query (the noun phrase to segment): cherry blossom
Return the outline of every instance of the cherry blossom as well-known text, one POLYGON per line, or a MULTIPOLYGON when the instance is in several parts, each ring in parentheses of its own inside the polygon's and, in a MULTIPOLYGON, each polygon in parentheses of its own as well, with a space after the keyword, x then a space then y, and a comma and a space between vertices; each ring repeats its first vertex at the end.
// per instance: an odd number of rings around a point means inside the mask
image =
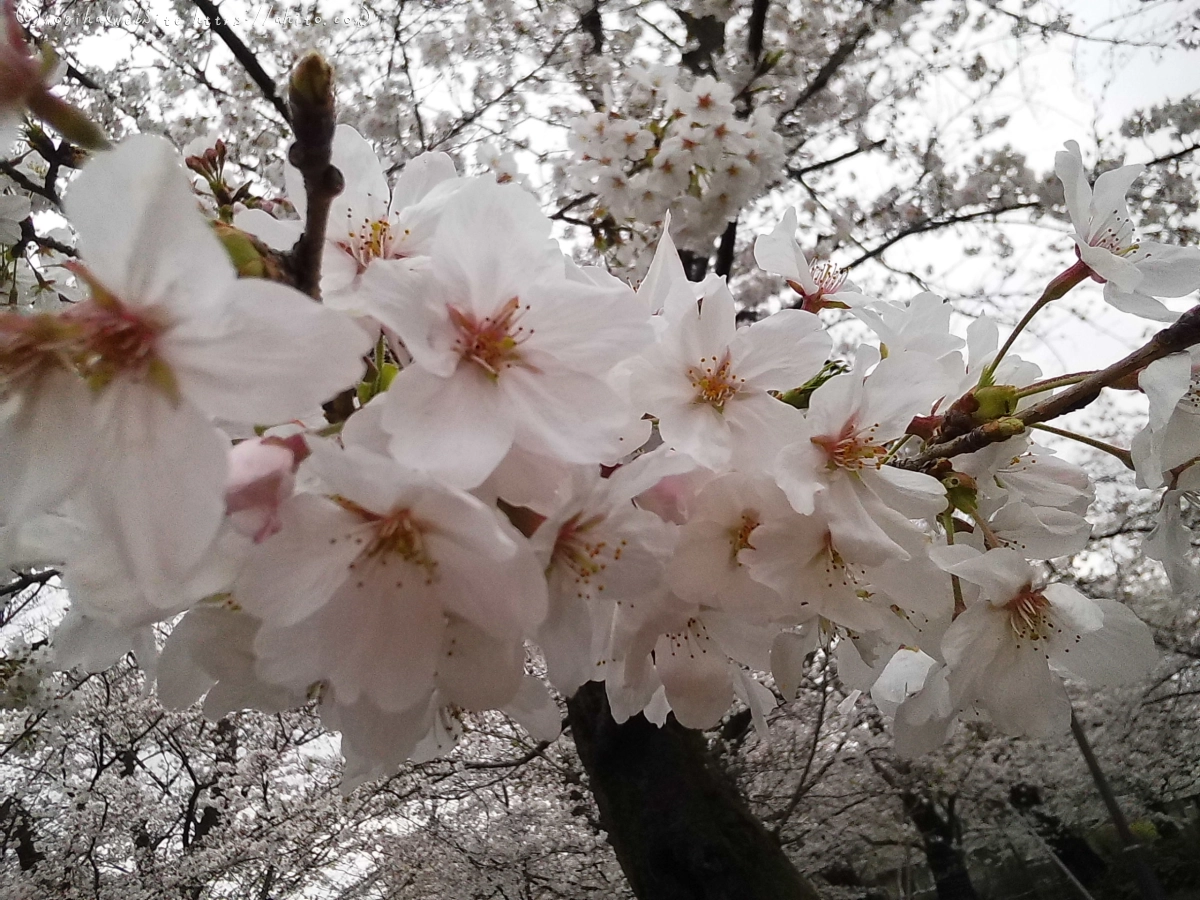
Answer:
POLYGON ((1136 239, 1124 195, 1144 170, 1144 165, 1128 165, 1102 173, 1092 187, 1088 185, 1078 142, 1070 141, 1055 156, 1055 171, 1063 185, 1079 257, 1094 279, 1105 283, 1104 299, 1119 310, 1159 321, 1173 321, 1178 315, 1156 299, 1182 297, 1200 287, 1200 249, 1180 247, 1136 239))
POLYGON ((635 418, 605 380, 614 367, 650 339, 650 326, 630 290, 612 281, 603 286, 569 278, 561 252, 549 240, 549 224, 529 195, 515 186, 474 179, 456 191, 446 204, 432 252, 432 279, 416 303, 397 308, 385 322, 397 332, 415 361, 394 379, 385 402, 383 426, 393 435, 388 450, 400 462, 427 469, 466 488, 483 482, 513 445, 570 463, 613 462, 634 448, 623 446, 623 432, 635 418))
POLYGON ((951 693, 960 709, 970 704, 985 712, 1001 729, 1014 734, 1043 735, 1064 731, 1070 716, 1070 705, 1058 671, 1074 675, 1097 687, 1128 683, 1146 675, 1159 657, 1148 628, 1123 605, 1111 600, 1092 600, 1063 584, 1039 586, 1032 567, 1017 552, 1003 547, 983 553, 958 545, 937 550, 934 557, 947 572, 980 589, 980 599, 967 605, 944 635, 942 648, 949 671, 951 693))
POLYGON ((788 390, 804 384, 821 369, 828 356, 830 341, 816 316, 797 310, 784 310, 741 330, 736 327, 734 298, 722 279, 709 283, 698 308, 681 308, 676 317, 669 317, 660 341, 631 366, 631 388, 637 407, 657 417, 663 441, 709 468, 720 469, 736 461, 767 463, 777 450, 776 436, 783 433, 796 411, 767 392, 788 390))
POLYGON ((87 166, 67 197, 67 211, 78 230, 82 262, 76 272, 91 289, 91 297, 59 315, 5 316, 0 388, 6 409, 0 428, 12 456, 6 456, 7 483, 17 486, 0 512, 11 519, 51 508, 86 479, 87 488, 77 500, 112 537, 131 577, 148 590, 158 590, 173 577, 184 579, 209 550, 223 518, 228 442, 211 424, 211 417, 248 424, 278 422, 307 412, 359 377, 369 337, 350 321, 282 285, 256 280, 237 280, 225 253, 195 208, 177 153, 161 138, 139 135, 87 166))
POLYGON ((773 231, 757 237, 754 247, 754 257, 759 267, 768 272, 783 276, 802 299, 801 309, 814 313, 831 306, 855 307, 868 303, 868 298, 861 294, 853 284, 848 282, 846 274, 830 261, 810 261, 796 240, 798 218, 795 208, 789 208, 773 231))

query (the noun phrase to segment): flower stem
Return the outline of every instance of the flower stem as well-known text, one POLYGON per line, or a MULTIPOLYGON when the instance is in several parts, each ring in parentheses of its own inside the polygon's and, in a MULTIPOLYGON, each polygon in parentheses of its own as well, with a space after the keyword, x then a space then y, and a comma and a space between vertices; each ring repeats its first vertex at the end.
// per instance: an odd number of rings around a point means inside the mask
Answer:
MULTIPOLYGON (((966 608, 960 581, 958 576, 951 574, 951 579, 954 602, 952 618, 957 618, 966 608)), ((948 509, 939 517, 946 532, 947 544, 952 546, 955 542, 954 537, 955 530, 952 509, 948 509)))
POLYGON ((1091 270, 1080 259, 1050 281, 1039 298, 1018 323, 996 355, 980 375, 979 385, 990 384, 997 368, 1017 338, 1040 311, 1051 302, 1062 297, 1091 274, 1091 270))
POLYGON ((1057 377, 1036 382, 1018 390, 1016 397, 1019 399, 1079 383, 1094 374, 1096 370, 1092 370, 1057 377))
POLYGON ((1119 836, 1123 851, 1130 856, 1139 890, 1144 900, 1166 900, 1166 895, 1156 876, 1147 863, 1141 845, 1136 839, 1122 810, 1092 749, 1082 726, 1072 710, 1070 726, 1072 734, 1081 751, 1093 780, 1119 836))
POLYGON ((1076 441, 1102 451, 1118 459, 1128 468, 1132 470, 1134 466, 1130 451, 1097 439, 1042 423, 1033 423, 1027 427, 1054 434, 1058 436, 1076 441))

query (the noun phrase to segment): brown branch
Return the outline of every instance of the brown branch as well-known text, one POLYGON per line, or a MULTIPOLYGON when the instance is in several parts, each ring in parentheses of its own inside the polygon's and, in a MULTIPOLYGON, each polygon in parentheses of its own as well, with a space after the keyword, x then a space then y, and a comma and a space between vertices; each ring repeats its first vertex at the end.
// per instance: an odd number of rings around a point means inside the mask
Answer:
POLYGON ((1005 213, 1024 209, 1039 208, 1043 205, 1035 200, 965 214, 929 219, 909 227, 894 235, 846 265, 844 269, 853 269, 863 263, 879 256, 888 249, 905 238, 951 226, 1005 213))
POLYGON ((1104 388, 1128 379, 1156 360, 1184 351, 1200 342, 1200 304, 1182 315, 1177 322, 1155 334, 1145 345, 1113 364, 1094 373, 1086 379, 1013 416, 985 423, 958 437, 930 447, 911 459, 896 460, 893 464, 906 469, 922 470, 936 461, 975 451, 1021 433, 1027 426, 1045 422, 1087 406, 1096 399, 1104 388))
POLYGON ((826 88, 834 76, 849 59, 872 30, 872 24, 864 24, 849 37, 842 41, 818 71, 813 79, 794 102, 779 118, 781 120, 794 114, 814 97, 826 88))
POLYGON ((330 209, 333 199, 345 188, 342 174, 332 163, 332 147, 335 128, 335 111, 332 68, 320 55, 314 52, 306 55, 296 65, 289 84, 289 100, 292 126, 296 139, 289 149, 289 161, 302 175, 307 199, 304 232, 288 254, 288 265, 296 288, 320 301, 320 274, 330 209))
POLYGON ((860 154, 884 147, 887 144, 885 140, 881 139, 851 150, 829 159, 799 167, 787 167, 786 172, 789 177, 799 179, 812 172, 828 168, 860 154))
POLYGON ((757 66, 763 56, 765 28, 769 6, 769 0, 753 0, 748 26, 747 48, 751 61, 757 66))
POLYGON ((1169 154, 1149 160, 1143 165, 1150 166, 1157 165, 1166 163, 1181 159, 1195 152, 1200 149, 1200 143, 1191 145, 1169 154))
POLYGON ((256 56, 229 27, 221 15, 218 6, 210 0, 193 0, 193 4, 202 12, 209 21, 213 31, 226 45, 267 99, 288 123, 293 121, 288 105, 279 94, 275 82, 262 67, 256 56))
POLYGON ((713 271, 719 276, 728 277, 732 269, 735 253, 738 222, 736 220, 729 222, 722 235, 718 249, 713 271))

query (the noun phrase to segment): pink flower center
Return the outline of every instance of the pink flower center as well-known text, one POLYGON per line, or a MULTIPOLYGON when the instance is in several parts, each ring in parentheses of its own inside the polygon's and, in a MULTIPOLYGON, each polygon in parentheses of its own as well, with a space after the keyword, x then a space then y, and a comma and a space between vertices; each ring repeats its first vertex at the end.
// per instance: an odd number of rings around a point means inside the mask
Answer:
POLYGON ((688 368, 687 375, 696 391, 695 402, 711 405, 719 412, 723 412, 726 402, 734 397, 745 383, 745 379, 738 378, 731 370, 731 358, 730 353, 727 349, 722 357, 702 358, 699 365, 688 368))
MULTIPOLYGON (((375 220, 364 220, 361 226, 348 228, 348 240, 336 242, 338 246, 354 260, 359 274, 363 273, 372 261, 379 259, 395 259, 404 257, 394 246, 395 240, 390 219, 384 218, 375 220)), ((402 235, 407 236, 411 230, 405 229, 402 235)))
POLYGON ((813 436, 811 442, 821 448, 826 454, 829 467, 858 470, 869 467, 878 469, 882 466, 888 452, 886 448, 875 443, 872 437, 878 426, 873 425, 864 431, 858 431, 855 421, 848 421, 837 436, 813 436))
POLYGON ((478 365, 494 380, 498 379, 500 370, 518 365, 537 371, 534 367, 523 361, 519 348, 535 331, 519 324, 520 320, 530 307, 526 305, 522 307, 518 298, 512 297, 493 314, 479 319, 473 313, 464 312, 453 306, 449 307, 450 320, 459 332, 455 341, 455 348, 462 358, 478 365))
POLYGON ((424 538, 429 526, 415 518, 407 507, 395 509, 385 515, 375 513, 344 497, 334 495, 333 500, 341 507, 357 515, 370 525, 370 532, 368 536, 359 535, 353 540, 366 546, 350 566, 350 570, 359 570, 365 563, 372 562, 385 567, 389 559, 396 557, 422 571, 427 585, 436 581, 438 563, 430 553, 424 538))
POLYGON ((603 539, 589 539, 588 533, 604 521, 603 515, 595 515, 585 518, 582 512, 570 518, 560 526, 551 558, 551 567, 562 566, 574 573, 578 590, 577 597, 583 599, 593 589, 601 593, 605 586, 599 582, 609 563, 620 560, 628 541, 622 539, 615 544, 603 539))
POLYGON ((1041 591, 1035 591, 1028 585, 1006 603, 1009 614, 1012 631, 1017 638, 1034 642, 1048 638, 1056 629, 1049 615, 1050 603, 1041 591))
POLYGON ((172 372, 157 353, 158 339, 169 326, 156 309, 130 307, 105 288, 82 265, 73 265, 72 270, 91 287, 91 296, 60 315, 41 314, 30 316, 7 314, 0 318, 0 378, 10 387, 50 368, 60 368, 82 376, 95 391, 104 388, 119 376, 149 381, 173 399, 177 399, 177 389, 172 372))
POLYGON ((742 516, 739 524, 729 530, 732 565, 738 566, 742 565, 738 558, 739 552, 744 549, 755 549, 750 540, 752 533, 760 524, 757 513, 750 511, 745 511, 742 516))

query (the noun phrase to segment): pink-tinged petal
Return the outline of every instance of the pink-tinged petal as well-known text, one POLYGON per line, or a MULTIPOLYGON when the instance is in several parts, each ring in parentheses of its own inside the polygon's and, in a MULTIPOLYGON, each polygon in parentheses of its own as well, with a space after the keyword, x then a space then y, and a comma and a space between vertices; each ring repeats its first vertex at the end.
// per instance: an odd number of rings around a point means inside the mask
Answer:
POLYGON ((448 540, 440 531, 447 519, 443 515, 426 539, 431 554, 439 566, 437 583, 440 597, 448 610, 484 629, 499 639, 511 640, 533 632, 546 616, 548 603, 545 574, 526 544, 514 547, 513 540, 500 533, 493 541, 448 540))
POLYGON ((288 251, 293 247, 303 232, 303 224, 300 220, 278 219, 261 209, 247 209, 235 213, 233 224, 238 228, 259 239, 275 250, 288 251))
POLYGON ((721 414, 707 404, 692 404, 670 411, 662 410, 659 425, 659 432, 666 446, 689 456, 702 466, 715 470, 724 468, 729 462, 732 452, 732 437, 728 426, 721 414))
POLYGON ((728 709, 733 697, 733 687, 729 660, 708 635, 702 623, 692 619, 683 631, 661 636, 655 648, 655 665, 676 719, 685 727, 701 729, 715 725, 728 709))
MULTIPOLYGON (((186 402, 174 404, 153 386, 120 382, 110 385, 101 396, 97 412, 103 424, 94 446, 100 448, 82 498, 123 559, 131 578, 148 593, 156 593, 173 579, 182 580, 209 551, 224 517, 228 444, 197 408, 186 402)), ((157 598, 150 601, 170 605, 170 598, 157 598)))
POLYGON ((1009 641, 1000 648, 983 678, 975 686, 974 701, 983 708, 998 728, 1009 734, 1043 737, 1065 732, 1069 725, 1071 710, 1070 702, 1060 678, 1049 670, 1042 647, 1032 643, 1016 645, 1009 641))
POLYGON ((531 737, 539 741, 552 741, 560 735, 562 717, 558 706, 541 680, 533 676, 524 676, 515 697, 503 707, 503 711, 529 732, 531 737))
POLYGON ((912 758, 932 751, 943 744, 949 737, 957 720, 947 677, 949 670, 944 667, 938 667, 929 674, 922 689, 902 703, 896 712, 893 724, 896 753, 905 758, 912 758))
POLYGON ((435 483, 425 474, 400 466, 392 458, 352 445, 340 450, 333 441, 310 439, 311 455, 305 464, 305 473, 315 475, 330 494, 343 497, 373 513, 384 516, 397 507, 414 503, 423 491, 433 488, 435 483))
POLYGON ((370 702, 351 703, 341 702, 334 696, 321 704, 321 721, 325 727, 341 733, 341 752, 345 761, 340 789, 343 795, 349 795, 354 789, 368 780, 392 775, 410 756, 432 725, 434 711, 428 701, 419 703, 408 709, 395 713, 386 713, 370 702))
POLYGON ((369 531, 360 518, 323 497, 301 493, 285 503, 280 510, 280 530, 256 548, 234 586, 233 595, 236 602, 257 617, 269 620, 276 625, 289 625, 304 619, 328 602, 337 590, 352 574, 349 567, 363 551, 369 531))
POLYGON ((446 620, 428 585, 402 567, 375 565, 367 565, 342 585, 332 599, 306 619, 288 627, 278 627, 274 619, 265 620, 255 641, 261 677, 275 684, 304 686, 323 679, 344 702, 357 702, 362 698, 388 712, 401 712, 428 697, 432 690, 446 620), (403 587, 395 588, 396 579, 403 578, 403 587))
POLYGON ((1095 246, 1089 246, 1076 238, 1077 247, 1081 260, 1099 277, 1111 283, 1124 292, 1131 292, 1139 288, 1142 278, 1140 270, 1129 260, 1115 255, 1106 248, 1095 246))
POLYGON ((1092 194, 1083 166, 1081 151, 1077 142, 1068 140, 1065 145, 1067 150, 1055 153, 1055 173, 1063 185, 1067 208, 1073 225, 1079 234, 1086 234, 1089 223, 1092 194))
POLYGON ((53 371, 24 386, 20 394, 0 406, 0 525, 17 523, 58 506, 84 478, 96 448, 94 441, 96 425, 90 393, 84 382, 72 373, 53 371))
MULTIPOLYGON (((326 242, 323 253, 320 284, 323 302, 335 309, 348 312, 360 313, 364 311, 359 302, 358 292, 354 289, 359 286, 360 267, 358 262, 348 251, 332 242, 326 242)), ((377 260, 371 266, 381 261, 377 260)))
POLYGON ((801 412, 764 391, 753 391, 740 394, 727 404, 724 413, 732 441, 732 466, 744 470, 770 471, 785 442, 793 439, 797 426, 804 418, 801 412))
POLYGON ((981 602, 971 604, 953 620, 942 639, 941 651, 957 682, 966 690, 973 690, 976 683, 985 679, 985 671, 1002 647, 1011 642, 1012 634, 1007 613, 994 608, 989 604, 981 602))
POLYGON ((805 659, 817 648, 810 635, 792 632, 781 632, 773 641, 770 652, 771 672, 783 697, 788 701, 796 698, 806 673, 805 659))
POLYGON ((398 178, 392 193, 390 211, 394 214, 425 199, 432 190, 445 182, 457 179, 457 173, 454 162, 448 154, 441 152, 426 152, 412 159, 406 164, 398 178))
POLYGON ((445 289, 434 278, 427 260, 423 259, 379 260, 371 264, 363 275, 353 299, 355 304, 397 334, 418 365, 441 377, 451 377, 461 358, 455 346, 456 330, 451 323, 447 305, 434 299, 445 289))
POLYGON ((699 316, 695 319, 687 316, 682 320, 681 340, 684 357, 694 364, 707 357, 721 358, 736 335, 736 304, 725 280, 721 278, 711 280, 701 301, 699 316))
POLYGON ((936 516, 944 510, 946 505, 946 489, 937 479, 925 474, 889 466, 885 466, 877 470, 866 469, 861 472, 862 479, 887 507, 895 510, 907 518, 918 519, 936 516))
POLYGON ((807 260, 803 259, 795 239, 798 222, 795 208, 789 208, 771 233, 760 235, 756 238, 754 246, 754 258, 759 267, 769 273, 780 275, 788 280, 798 282, 808 293, 815 293, 817 288, 811 277, 807 260))
POLYGON ((600 379, 564 369, 536 373, 517 366, 501 374, 499 385, 507 407, 516 420, 516 442, 527 449, 577 463, 612 462, 625 451, 619 439, 628 417, 625 402, 600 379))
POLYGON ((440 378, 414 366, 402 370, 392 382, 383 411, 383 427, 392 435, 389 447, 392 456, 403 465, 425 471, 446 482, 465 489, 477 486, 494 470, 512 446, 515 433, 514 419, 505 402, 499 386, 474 365, 463 365, 451 378, 440 378))
POLYGON ((1105 284, 1103 296, 1105 301, 1120 311, 1153 321, 1171 323, 1177 320, 1182 313, 1170 309, 1165 304, 1141 291, 1126 292, 1119 289, 1112 281, 1105 284))
POLYGON ((748 386, 764 390, 787 390, 802 385, 819 372, 826 361, 832 348, 832 340, 824 331, 819 316, 800 310, 782 310, 739 332, 729 347, 735 363, 737 376, 745 380, 748 386))
POLYGON ((825 454, 809 440, 803 440, 784 447, 777 455, 774 467, 777 482, 786 495, 794 510, 802 515, 809 515, 813 513, 816 494, 826 488, 828 482, 824 474, 825 454))
POLYGON ((879 523, 880 513, 887 510, 854 473, 838 474, 831 480, 827 488, 816 497, 816 509, 826 517, 834 546, 839 554, 848 562, 868 566, 881 565, 891 559, 907 559, 911 556, 879 523), (869 511, 866 506, 870 502, 873 508, 869 511))
POLYGON ((1138 287, 1139 291, 1150 296, 1171 298, 1182 297, 1200 288, 1200 248, 1168 245, 1150 241, 1139 241, 1137 248, 1128 258, 1141 272, 1143 277, 1138 287))
POLYGON ((592 677, 596 661, 592 658, 593 624, 587 604, 573 593, 555 591, 551 596, 548 614, 536 634, 536 640, 543 653, 547 667, 547 678, 563 696, 569 696, 592 677))
POLYGON ((151 135, 136 135, 122 142, 115 150, 92 158, 66 195, 65 212, 78 231, 78 246, 82 259, 96 279, 125 302, 141 306, 159 302, 187 317, 221 309, 223 290, 234 282, 235 273, 226 253, 198 209, 179 153, 163 138, 151 135))
MULTIPOLYGON (((1051 659, 1053 663, 1097 688, 1106 688, 1135 683, 1149 675, 1161 657, 1149 628, 1125 605, 1111 599, 1099 599, 1092 602, 1103 614, 1103 626, 1084 634, 1076 641, 1062 642, 1052 648, 1051 659)), ((1052 585, 1046 589, 1047 596, 1057 600, 1051 593, 1052 589, 1064 586, 1052 585)))
POLYGON ((525 652, 522 640, 501 640, 467 621, 453 617, 445 629, 436 675, 438 690, 444 700, 467 709, 479 711, 501 707, 513 700, 523 680, 525 652))
POLYGON ((503 185, 484 179, 468 181, 447 199, 431 254, 439 263, 439 273, 455 303, 466 303, 470 308, 462 310, 480 316, 488 316, 538 278, 539 273, 557 274, 563 271, 562 254, 550 240, 550 224, 531 195, 516 185, 503 185))
POLYGON ((212 328, 199 321, 171 331, 163 353, 183 394, 213 416, 245 424, 274 424, 310 413, 323 402, 360 380, 365 367, 361 357, 371 349, 372 337, 347 316, 319 305, 291 288, 259 279, 242 279, 228 291, 229 317, 225 328, 212 328))

